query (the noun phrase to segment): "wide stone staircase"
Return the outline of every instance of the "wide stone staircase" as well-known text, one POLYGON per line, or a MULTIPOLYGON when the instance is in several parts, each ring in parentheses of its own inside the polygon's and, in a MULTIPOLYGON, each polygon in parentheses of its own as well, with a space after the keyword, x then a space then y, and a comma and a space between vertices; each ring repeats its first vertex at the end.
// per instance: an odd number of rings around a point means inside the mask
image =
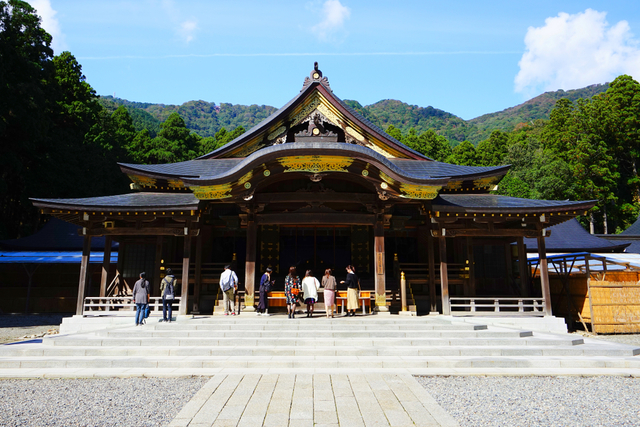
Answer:
POLYGON ((565 334, 555 334, 483 324, 473 324, 441 316, 405 317, 375 315, 327 319, 322 316, 288 319, 286 315, 260 316, 244 314, 240 316, 186 317, 170 323, 160 323, 157 318, 150 318, 145 326, 134 327, 132 318, 75 318, 62 325, 62 334, 37 340, 0 346, 0 377, 152 375, 201 375, 238 370, 245 372, 363 372, 376 371, 421 374, 513 374, 604 373, 623 374, 640 370, 640 348, 565 334))

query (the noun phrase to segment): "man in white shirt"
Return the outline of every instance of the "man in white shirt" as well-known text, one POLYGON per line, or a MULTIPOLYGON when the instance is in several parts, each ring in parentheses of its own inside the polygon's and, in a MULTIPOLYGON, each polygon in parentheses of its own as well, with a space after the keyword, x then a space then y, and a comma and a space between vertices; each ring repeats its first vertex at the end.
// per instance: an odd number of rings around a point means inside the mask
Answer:
POLYGON ((229 315, 229 313, 235 316, 234 303, 234 294, 238 284, 238 279, 236 273, 230 269, 230 265, 225 265, 224 270, 220 277, 220 286, 223 293, 224 315, 229 315))

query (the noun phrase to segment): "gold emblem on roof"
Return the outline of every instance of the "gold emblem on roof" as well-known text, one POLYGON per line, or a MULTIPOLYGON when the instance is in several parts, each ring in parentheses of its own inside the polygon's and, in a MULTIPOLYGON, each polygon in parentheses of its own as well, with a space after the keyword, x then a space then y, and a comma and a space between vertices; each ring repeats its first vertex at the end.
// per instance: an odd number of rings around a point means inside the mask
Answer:
POLYGON ((284 172, 311 172, 315 173, 326 172, 348 172, 347 168, 353 163, 353 159, 336 156, 326 156, 315 155, 311 156, 305 156, 283 157, 276 160, 285 168, 284 172))

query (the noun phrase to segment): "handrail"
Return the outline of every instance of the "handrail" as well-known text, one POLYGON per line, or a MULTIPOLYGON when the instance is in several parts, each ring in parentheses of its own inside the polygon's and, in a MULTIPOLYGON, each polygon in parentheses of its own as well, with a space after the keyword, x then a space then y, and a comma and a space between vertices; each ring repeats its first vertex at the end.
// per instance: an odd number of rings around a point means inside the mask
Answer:
MULTIPOLYGON (((120 312, 124 314, 128 314, 136 308, 136 304, 133 301, 133 296, 124 296, 122 297, 85 297, 83 307, 83 315, 116 314, 120 312)), ((162 297, 150 297, 149 305, 152 312, 162 312, 162 297)), ((174 306, 180 303, 181 297, 176 297, 173 301, 172 305, 174 306)))
POLYGON ((536 297, 450 297, 451 315, 490 315, 529 316, 533 315, 538 316, 545 316, 545 299, 536 297))

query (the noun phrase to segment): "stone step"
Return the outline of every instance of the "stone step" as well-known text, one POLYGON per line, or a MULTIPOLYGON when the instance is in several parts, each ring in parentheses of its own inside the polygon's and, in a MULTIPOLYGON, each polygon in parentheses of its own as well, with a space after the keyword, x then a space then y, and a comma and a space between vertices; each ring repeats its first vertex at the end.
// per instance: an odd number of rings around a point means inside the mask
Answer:
POLYGON ((553 347, 533 345, 508 347, 498 346, 471 347, 467 346, 402 346, 381 348, 362 346, 337 347, 314 346, 303 347, 291 346, 269 347, 239 346, 226 346, 204 347, 192 346, 170 347, 154 347, 144 346, 122 347, 80 346, 40 346, 31 347, 9 347, 0 349, 0 357, 75 357, 92 356, 96 357, 113 356, 117 357, 144 356, 171 356, 175 357, 208 356, 370 356, 438 356, 442 357, 457 356, 593 356, 630 357, 640 354, 640 348, 625 346, 603 348, 602 346, 592 345, 553 347))
POLYGON ((43 338, 43 344, 54 346, 101 346, 126 347, 137 346, 160 347, 199 346, 270 346, 274 347, 285 346, 330 346, 341 347, 356 346, 379 347, 412 346, 467 346, 471 347, 486 346, 524 346, 528 345, 549 346, 571 346, 583 344, 584 340, 580 338, 537 338, 533 340, 528 340, 524 338, 501 338, 483 337, 471 339, 467 338, 401 338, 389 337, 371 338, 354 336, 342 339, 301 337, 302 338, 248 338, 235 336, 214 338, 190 337, 159 338, 153 337, 118 337, 52 336, 43 338))
MULTIPOLYGON (((341 323, 337 324, 326 319, 316 322, 312 319, 301 319, 301 321, 294 320, 287 322, 270 322, 266 323, 262 322, 217 323, 203 323, 195 324, 183 322, 159 323, 148 322, 144 327, 161 330, 166 329, 197 330, 229 330, 240 331, 263 330, 275 330, 279 329, 294 330, 304 330, 308 331, 319 330, 346 331, 358 330, 377 331, 384 331, 419 330, 430 331, 434 330, 445 331, 464 331, 487 330, 487 325, 457 324, 444 324, 440 325, 426 324, 392 325, 372 325, 368 323, 353 323, 347 324, 341 323)), ((133 327, 133 323, 124 327, 133 327)))
POLYGON ((214 338, 234 337, 253 338, 307 338, 311 337, 320 338, 440 338, 517 338, 534 336, 531 331, 419 331, 403 330, 383 331, 374 331, 370 330, 362 331, 355 330, 349 331, 332 331, 320 330, 311 332, 305 331, 284 329, 278 330, 255 330, 243 331, 240 335, 238 331, 226 330, 158 330, 141 330, 128 330, 106 331, 95 334, 102 337, 139 338, 183 338, 187 337, 214 338))
POLYGON ((475 367, 500 368, 640 368, 640 359, 602 357, 581 357, 513 356, 498 357, 474 356, 451 356, 446 358, 423 356, 380 357, 318 356, 277 356, 268 357, 236 356, 183 357, 161 356, 133 356, 121 357, 105 356, 67 357, 53 357, 45 359, 38 357, 0 358, 0 369, 50 369, 63 368, 86 369, 130 368, 145 369, 155 368, 192 369, 265 369, 265 366, 275 369, 384 369, 455 368, 471 368, 475 367))

